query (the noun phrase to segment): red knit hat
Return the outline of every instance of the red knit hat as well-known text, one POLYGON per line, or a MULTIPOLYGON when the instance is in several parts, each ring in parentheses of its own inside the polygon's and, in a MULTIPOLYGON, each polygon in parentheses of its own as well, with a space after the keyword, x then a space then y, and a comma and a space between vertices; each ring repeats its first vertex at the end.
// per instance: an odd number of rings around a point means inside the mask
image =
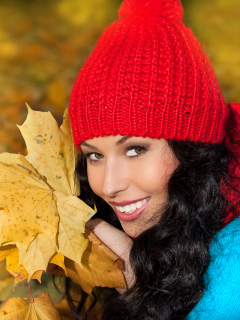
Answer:
POLYGON ((180 0, 124 0, 119 10, 119 20, 111 24, 104 32, 98 41, 91 55, 79 74, 72 93, 69 112, 71 120, 75 144, 79 149, 82 141, 96 137, 110 135, 121 135, 196 141, 210 143, 222 143, 225 133, 225 127, 229 112, 218 86, 211 64, 191 30, 183 24, 183 10, 180 0))

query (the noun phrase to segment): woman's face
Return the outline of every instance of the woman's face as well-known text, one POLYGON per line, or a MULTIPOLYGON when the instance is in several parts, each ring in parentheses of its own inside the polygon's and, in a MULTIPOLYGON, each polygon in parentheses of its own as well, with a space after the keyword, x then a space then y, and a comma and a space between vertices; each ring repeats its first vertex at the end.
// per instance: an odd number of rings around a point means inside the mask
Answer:
POLYGON ((165 208, 167 197, 167 186, 169 179, 179 163, 165 139, 156 139, 131 136, 130 137, 118 135, 112 136, 99 137, 87 140, 81 144, 82 152, 87 155, 87 171, 89 183, 92 191, 108 203, 113 209, 118 217, 125 232, 132 237, 136 237, 142 232, 158 222, 161 214, 165 208))

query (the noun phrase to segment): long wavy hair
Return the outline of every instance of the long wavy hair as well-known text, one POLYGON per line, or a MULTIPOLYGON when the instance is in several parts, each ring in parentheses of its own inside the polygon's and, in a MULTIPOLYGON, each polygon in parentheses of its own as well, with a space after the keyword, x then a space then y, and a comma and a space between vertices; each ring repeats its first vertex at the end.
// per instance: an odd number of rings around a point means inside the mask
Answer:
MULTIPOLYGON (((168 196, 166 208, 154 226, 141 233, 134 242, 130 254, 130 262, 136 277, 136 282, 126 293, 121 295, 114 289, 105 290, 102 315, 102 320, 157 320, 184 319, 202 297, 204 286, 204 275, 210 262, 209 248, 213 236, 224 227, 224 222, 226 218, 226 212, 234 218, 235 214, 235 209, 223 194, 222 184, 229 185, 228 165, 233 156, 223 144, 217 145, 184 141, 168 140, 169 145, 179 161, 179 165, 172 175, 168 183, 168 196)), ((81 154, 76 170, 81 183, 81 199, 92 207, 96 204, 99 212, 92 218, 100 217, 121 230, 121 225, 113 210, 105 201, 94 194, 89 185, 87 174, 87 163, 85 155, 81 154)))

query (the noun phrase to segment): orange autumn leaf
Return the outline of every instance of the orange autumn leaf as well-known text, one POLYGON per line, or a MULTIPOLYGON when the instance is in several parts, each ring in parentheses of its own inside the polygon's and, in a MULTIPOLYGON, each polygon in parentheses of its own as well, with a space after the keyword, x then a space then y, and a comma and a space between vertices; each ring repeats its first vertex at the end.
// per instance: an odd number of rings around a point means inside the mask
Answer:
POLYGON ((47 292, 38 297, 31 301, 27 300, 29 299, 21 298, 12 298, 8 300, 5 304, 0 310, 0 319, 9 320, 13 320, 17 319, 22 320, 37 320, 41 319, 52 320, 61 320, 59 314, 51 300, 47 292))
POLYGON ((63 299, 57 303, 54 304, 55 307, 59 313, 61 317, 61 320, 74 320, 75 318, 75 317, 70 308, 66 298, 64 299, 63 299))
POLYGON ((116 254, 114 253, 97 238, 93 233, 86 229, 86 235, 90 241, 88 246, 82 257, 81 265, 69 259, 65 258, 65 264, 67 271, 68 276, 72 279, 72 281, 80 285, 84 291, 91 295, 92 290, 95 286, 99 286, 113 288, 126 288, 126 283, 122 271, 123 267, 122 262, 116 254))
POLYGON ((126 288, 126 283, 122 271, 123 267, 121 259, 103 243, 88 229, 86 229, 85 237, 89 239, 89 244, 82 257, 81 265, 67 258, 65 258, 63 263, 62 255, 57 254, 56 259, 52 258, 50 261, 51 264, 48 268, 48 272, 57 276, 62 276, 66 275, 72 279, 72 281, 80 285, 84 291, 91 295, 92 289, 96 286, 115 288, 126 288), (53 264, 60 266, 63 270, 65 268, 64 272, 53 264), (58 263, 60 259, 62 262, 58 263))

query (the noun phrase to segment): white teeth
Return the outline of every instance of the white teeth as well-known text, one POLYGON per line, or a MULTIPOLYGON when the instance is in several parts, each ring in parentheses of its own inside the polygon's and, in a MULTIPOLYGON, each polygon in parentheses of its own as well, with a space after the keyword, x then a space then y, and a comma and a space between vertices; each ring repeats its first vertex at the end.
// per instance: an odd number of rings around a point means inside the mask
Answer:
POLYGON ((131 211, 135 211, 136 209, 136 205, 132 203, 131 205, 130 203, 130 209, 131 211))
POLYGON ((124 212, 124 208, 119 206, 116 206, 116 207, 120 212, 124 212))
POLYGON ((133 203, 129 205, 128 205, 121 207, 123 206, 116 206, 116 209, 127 214, 131 214, 132 213, 143 206, 147 201, 147 199, 144 199, 144 200, 136 202, 137 203, 133 203))
POLYGON ((136 203, 136 207, 139 208, 142 206, 142 201, 139 201, 136 203))
POLYGON ((130 203, 130 210, 129 214, 133 213, 136 209, 137 209, 136 204, 132 203, 131 205, 130 203))
POLYGON ((125 213, 129 213, 130 211, 130 207, 131 206, 127 205, 123 207, 125 212, 125 213))

